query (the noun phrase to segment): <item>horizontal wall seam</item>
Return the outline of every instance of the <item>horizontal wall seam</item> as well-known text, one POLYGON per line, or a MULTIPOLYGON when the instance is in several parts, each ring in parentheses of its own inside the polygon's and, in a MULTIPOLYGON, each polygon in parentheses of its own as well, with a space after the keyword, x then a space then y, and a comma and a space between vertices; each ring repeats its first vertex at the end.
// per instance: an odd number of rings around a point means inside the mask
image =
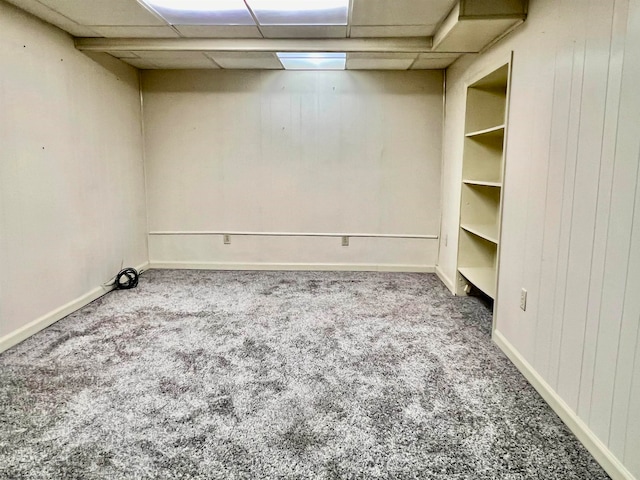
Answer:
POLYGON ((300 232, 257 232, 235 231, 151 231, 148 235, 159 236, 220 236, 224 235, 237 236, 253 236, 276 237, 335 237, 384 238, 411 239, 437 240, 440 236, 436 235, 391 234, 361 233, 318 233, 310 232, 306 233, 300 232))

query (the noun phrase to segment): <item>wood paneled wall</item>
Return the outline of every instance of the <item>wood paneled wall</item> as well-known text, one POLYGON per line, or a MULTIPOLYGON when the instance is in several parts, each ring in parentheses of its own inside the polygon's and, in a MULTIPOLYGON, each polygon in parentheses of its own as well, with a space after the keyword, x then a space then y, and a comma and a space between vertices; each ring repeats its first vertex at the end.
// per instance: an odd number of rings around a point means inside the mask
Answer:
POLYGON ((496 329, 627 471, 640 478, 640 217, 639 173, 640 151, 640 0, 545 1, 531 1, 529 18, 523 28, 477 58, 466 57, 447 72, 447 119, 444 148, 445 209, 442 235, 449 238, 448 247, 441 243, 440 268, 445 277, 455 279, 456 212, 459 207, 459 183, 465 86, 470 77, 503 61, 513 51, 511 99, 504 194, 503 224, 496 329), (527 288, 529 297, 527 312, 519 309, 520 289, 527 288))
MULTIPOLYGON (((351 233, 437 235, 439 226, 442 113, 442 71, 423 72, 145 71, 143 81, 150 231, 224 231, 292 233, 351 233)), ((205 238, 193 236, 159 237, 150 236, 150 256, 154 264, 227 267, 350 268, 433 269, 437 253, 437 240, 390 238, 351 238, 349 247, 343 247, 339 238, 235 236, 227 246, 219 235, 205 238)))

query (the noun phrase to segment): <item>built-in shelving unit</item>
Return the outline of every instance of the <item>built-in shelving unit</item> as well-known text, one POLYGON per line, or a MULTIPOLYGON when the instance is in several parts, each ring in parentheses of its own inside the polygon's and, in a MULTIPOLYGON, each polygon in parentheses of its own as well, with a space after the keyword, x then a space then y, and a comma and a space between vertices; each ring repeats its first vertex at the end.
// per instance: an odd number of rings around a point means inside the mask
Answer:
POLYGON ((457 294, 467 293, 471 284, 494 300, 496 292, 497 269, 500 233, 500 219, 504 162, 504 150, 508 96, 509 63, 501 67, 468 86, 467 95, 461 192, 460 233, 458 248, 458 271, 457 294))

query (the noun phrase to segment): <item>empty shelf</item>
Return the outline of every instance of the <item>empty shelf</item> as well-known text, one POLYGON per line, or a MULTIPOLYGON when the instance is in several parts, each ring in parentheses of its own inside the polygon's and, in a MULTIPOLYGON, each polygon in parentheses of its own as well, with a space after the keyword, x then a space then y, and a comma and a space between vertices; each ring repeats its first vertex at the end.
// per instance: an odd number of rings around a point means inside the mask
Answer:
POLYGON ((503 136, 504 134, 505 125, 504 124, 484 129, 471 132, 465 134, 466 137, 471 137, 494 136, 503 136))
POLYGON ((463 183, 470 185, 475 185, 493 187, 500 187, 502 186, 502 182, 490 181, 479 180, 467 179, 463 179, 463 183))
POLYGON ((496 282, 496 270, 492 267, 461 267, 457 270, 470 282, 487 295, 493 299, 495 299, 496 282))
POLYGON ((463 223, 459 226, 468 232, 478 236, 493 243, 498 244, 498 230, 497 225, 493 224, 481 224, 463 223))

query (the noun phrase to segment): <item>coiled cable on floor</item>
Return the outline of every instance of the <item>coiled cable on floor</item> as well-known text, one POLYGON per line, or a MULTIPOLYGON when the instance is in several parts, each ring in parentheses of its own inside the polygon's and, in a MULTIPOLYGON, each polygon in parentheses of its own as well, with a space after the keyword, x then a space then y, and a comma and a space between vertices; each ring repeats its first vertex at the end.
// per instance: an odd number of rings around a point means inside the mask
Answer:
POLYGON ((114 284, 116 289, 130 289, 135 288, 138 284, 139 275, 135 268, 125 268, 118 273, 115 278, 114 284))

